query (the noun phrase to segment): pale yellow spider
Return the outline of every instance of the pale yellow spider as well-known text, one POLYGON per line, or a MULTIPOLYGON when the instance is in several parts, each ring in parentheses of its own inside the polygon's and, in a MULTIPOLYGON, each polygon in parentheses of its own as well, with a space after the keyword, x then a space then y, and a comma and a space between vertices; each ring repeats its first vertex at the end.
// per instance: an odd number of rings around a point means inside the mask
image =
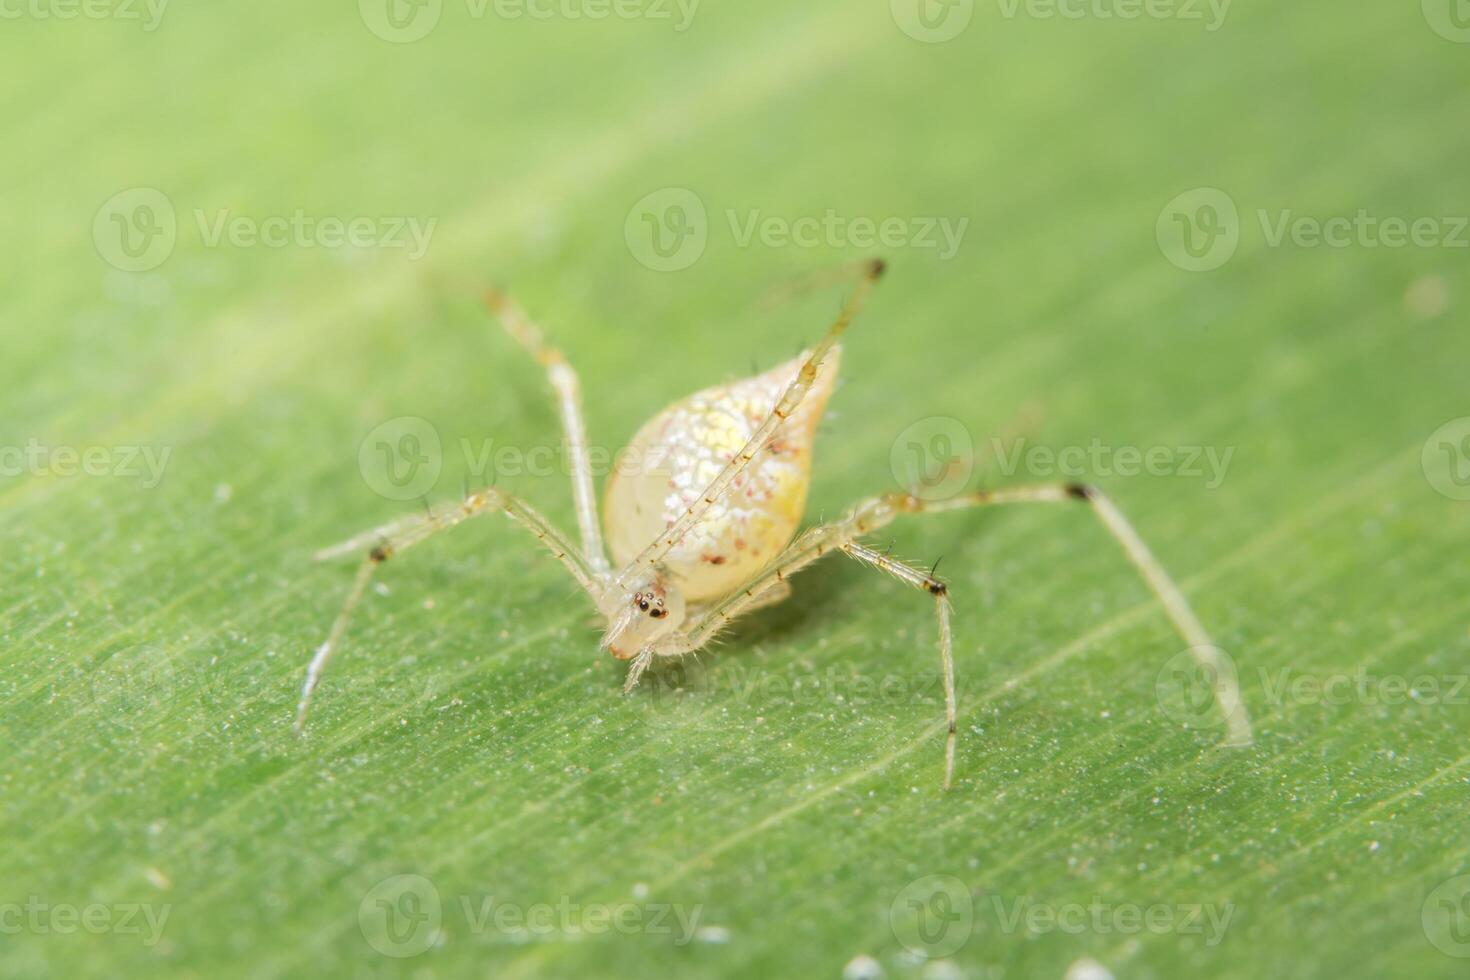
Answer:
POLYGON ((342 609, 309 666, 294 727, 301 734, 312 695, 375 568, 431 535, 479 514, 502 510, 540 539, 586 592, 607 624, 601 643, 615 658, 631 661, 624 690, 630 693, 655 658, 681 657, 702 648, 737 617, 788 598, 790 576, 830 552, 840 552, 891 574, 935 598, 948 725, 943 786, 952 783, 956 732, 956 706, 947 585, 931 575, 868 547, 859 540, 903 515, 1015 502, 1080 502, 1091 508, 1141 574, 1215 686, 1216 705, 1227 720, 1226 744, 1249 744, 1251 729, 1233 681, 1220 667, 1218 654, 1181 592, 1118 509, 1096 489, 1079 484, 976 491, 939 502, 890 491, 858 502, 843 518, 797 533, 808 489, 815 430, 835 384, 842 336, 885 268, 880 260, 860 264, 857 287, 824 337, 812 350, 761 375, 703 390, 670 406, 642 427, 626 452, 640 464, 616 470, 607 483, 604 513, 613 566, 604 550, 576 374, 512 300, 493 292, 489 303, 510 334, 546 368, 564 426, 581 544, 580 549, 528 505, 497 487, 469 494, 463 501, 375 529, 317 554, 323 560, 368 549, 342 609))

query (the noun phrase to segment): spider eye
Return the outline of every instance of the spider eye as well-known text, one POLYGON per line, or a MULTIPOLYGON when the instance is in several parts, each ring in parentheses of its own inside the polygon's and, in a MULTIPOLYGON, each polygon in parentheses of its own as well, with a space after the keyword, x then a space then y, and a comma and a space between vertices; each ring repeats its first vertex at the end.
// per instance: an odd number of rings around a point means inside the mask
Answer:
POLYGON ((647 611, 649 608, 649 602, 644 598, 640 597, 637 602, 638 608, 642 611, 647 611))

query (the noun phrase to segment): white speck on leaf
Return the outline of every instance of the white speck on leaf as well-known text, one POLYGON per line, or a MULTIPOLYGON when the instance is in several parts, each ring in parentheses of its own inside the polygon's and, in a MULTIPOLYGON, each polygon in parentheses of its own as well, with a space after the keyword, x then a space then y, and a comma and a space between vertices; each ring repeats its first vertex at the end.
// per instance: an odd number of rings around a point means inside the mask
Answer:
POLYGON ((1068 968, 1064 976, 1064 980, 1114 980, 1113 974, 1099 962, 1090 958, 1082 958, 1073 962, 1068 968))
POLYGON ((921 976, 926 980, 963 980, 965 975, 963 971, 954 961, 945 959, 929 961, 923 969, 921 976))

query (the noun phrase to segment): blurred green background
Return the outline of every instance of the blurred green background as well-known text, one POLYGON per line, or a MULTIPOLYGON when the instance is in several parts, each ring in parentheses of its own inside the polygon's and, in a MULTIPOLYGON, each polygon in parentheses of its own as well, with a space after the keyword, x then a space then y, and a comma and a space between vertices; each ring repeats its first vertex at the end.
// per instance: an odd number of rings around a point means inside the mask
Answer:
MULTIPOLYGON (((1470 603, 1465 214, 1470 18, 1462 0, 1378 4, 914 2, 495 3, 170 3, 28 0, 4 6, 0 251, 0 974, 6 976, 442 976, 1217 977, 1462 976, 1468 962, 1470 603), (1087 469, 1135 520, 1236 665, 1258 739, 1231 753, 1166 690, 1179 642, 1129 567, 1081 508, 958 513, 896 527, 895 553, 927 565, 940 556, 954 596, 962 722, 956 789, 939 793, 942 745, 930 604, 866 569, 831 561, 801 575, 792 602, 753 618, 682 679, 624 699, 581 599, 525 535, 492 518, 425 545, 381 574, 321 691, 309 739, 289 738, 296 690, 352 573, 308 562, 312 550, 417 507, 380 494, 358 451, 378 426, 406 415, 427 420, 442 443, 428 497, 447 501, 486 474, 461 447, 555 447, 558 425, 541 376, 479 309, 481 287, 507 283, 581 369, 593 443, 612 449, 673 398, 791 356, 836 310, 835 289, 771 309, 760 298, 790 278, 877 251, 891 271, 846 343, 844 378, 818 446, 811 519, 899 483, 897 459, 953 420, 988 465, 971 483, 1032 483, 1058 475, 995 460, 994 445, 1169 449, 1165 473, 1087 469), (741 233, 758 216, 777 232, 831 214, 847 223, 798 242, 741 233), (1219 481, 1183 473, 1187 446, 1232 454, 1219 481), (924 244, 929 221, 963 229, 954 251, 924 244), (1382 219, 1421 220, 1419 240, 1397 243, 1382 219), (1334 217, 1354 219, 1325 244, 1310 229, 1334 217), (889 243, 865 243, 862 223, 888 221, 889 243), (425 248, 393 247, 412 217, 425 248), (361 240, 331 248, 334 221, 361 240)), ((565 528, 573 521, 564 477, 499 474, 565 528)))

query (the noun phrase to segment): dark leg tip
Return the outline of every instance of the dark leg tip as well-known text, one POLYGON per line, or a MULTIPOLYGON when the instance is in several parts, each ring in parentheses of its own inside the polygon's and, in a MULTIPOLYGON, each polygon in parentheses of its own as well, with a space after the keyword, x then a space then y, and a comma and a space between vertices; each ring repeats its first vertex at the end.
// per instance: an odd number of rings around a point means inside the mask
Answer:
POLYGON ((870 277, 876 280, 881 277, 887 269, 887 261, 881 258, 876 258, 870 261, 869 271, 870 277))
POLYGON ((1097 489, 1089 485, 1077 483, 1066 485, 1066 491, 1069 496, 1075 499, 1082 500, 1092 500, 1097 494, 1097 489))
POLYGON ((385 546, 377 546, 372 549, 369 554, 369 558, 375 563, 381 564, 389 558, 391 553, 390 549, 385 546))

